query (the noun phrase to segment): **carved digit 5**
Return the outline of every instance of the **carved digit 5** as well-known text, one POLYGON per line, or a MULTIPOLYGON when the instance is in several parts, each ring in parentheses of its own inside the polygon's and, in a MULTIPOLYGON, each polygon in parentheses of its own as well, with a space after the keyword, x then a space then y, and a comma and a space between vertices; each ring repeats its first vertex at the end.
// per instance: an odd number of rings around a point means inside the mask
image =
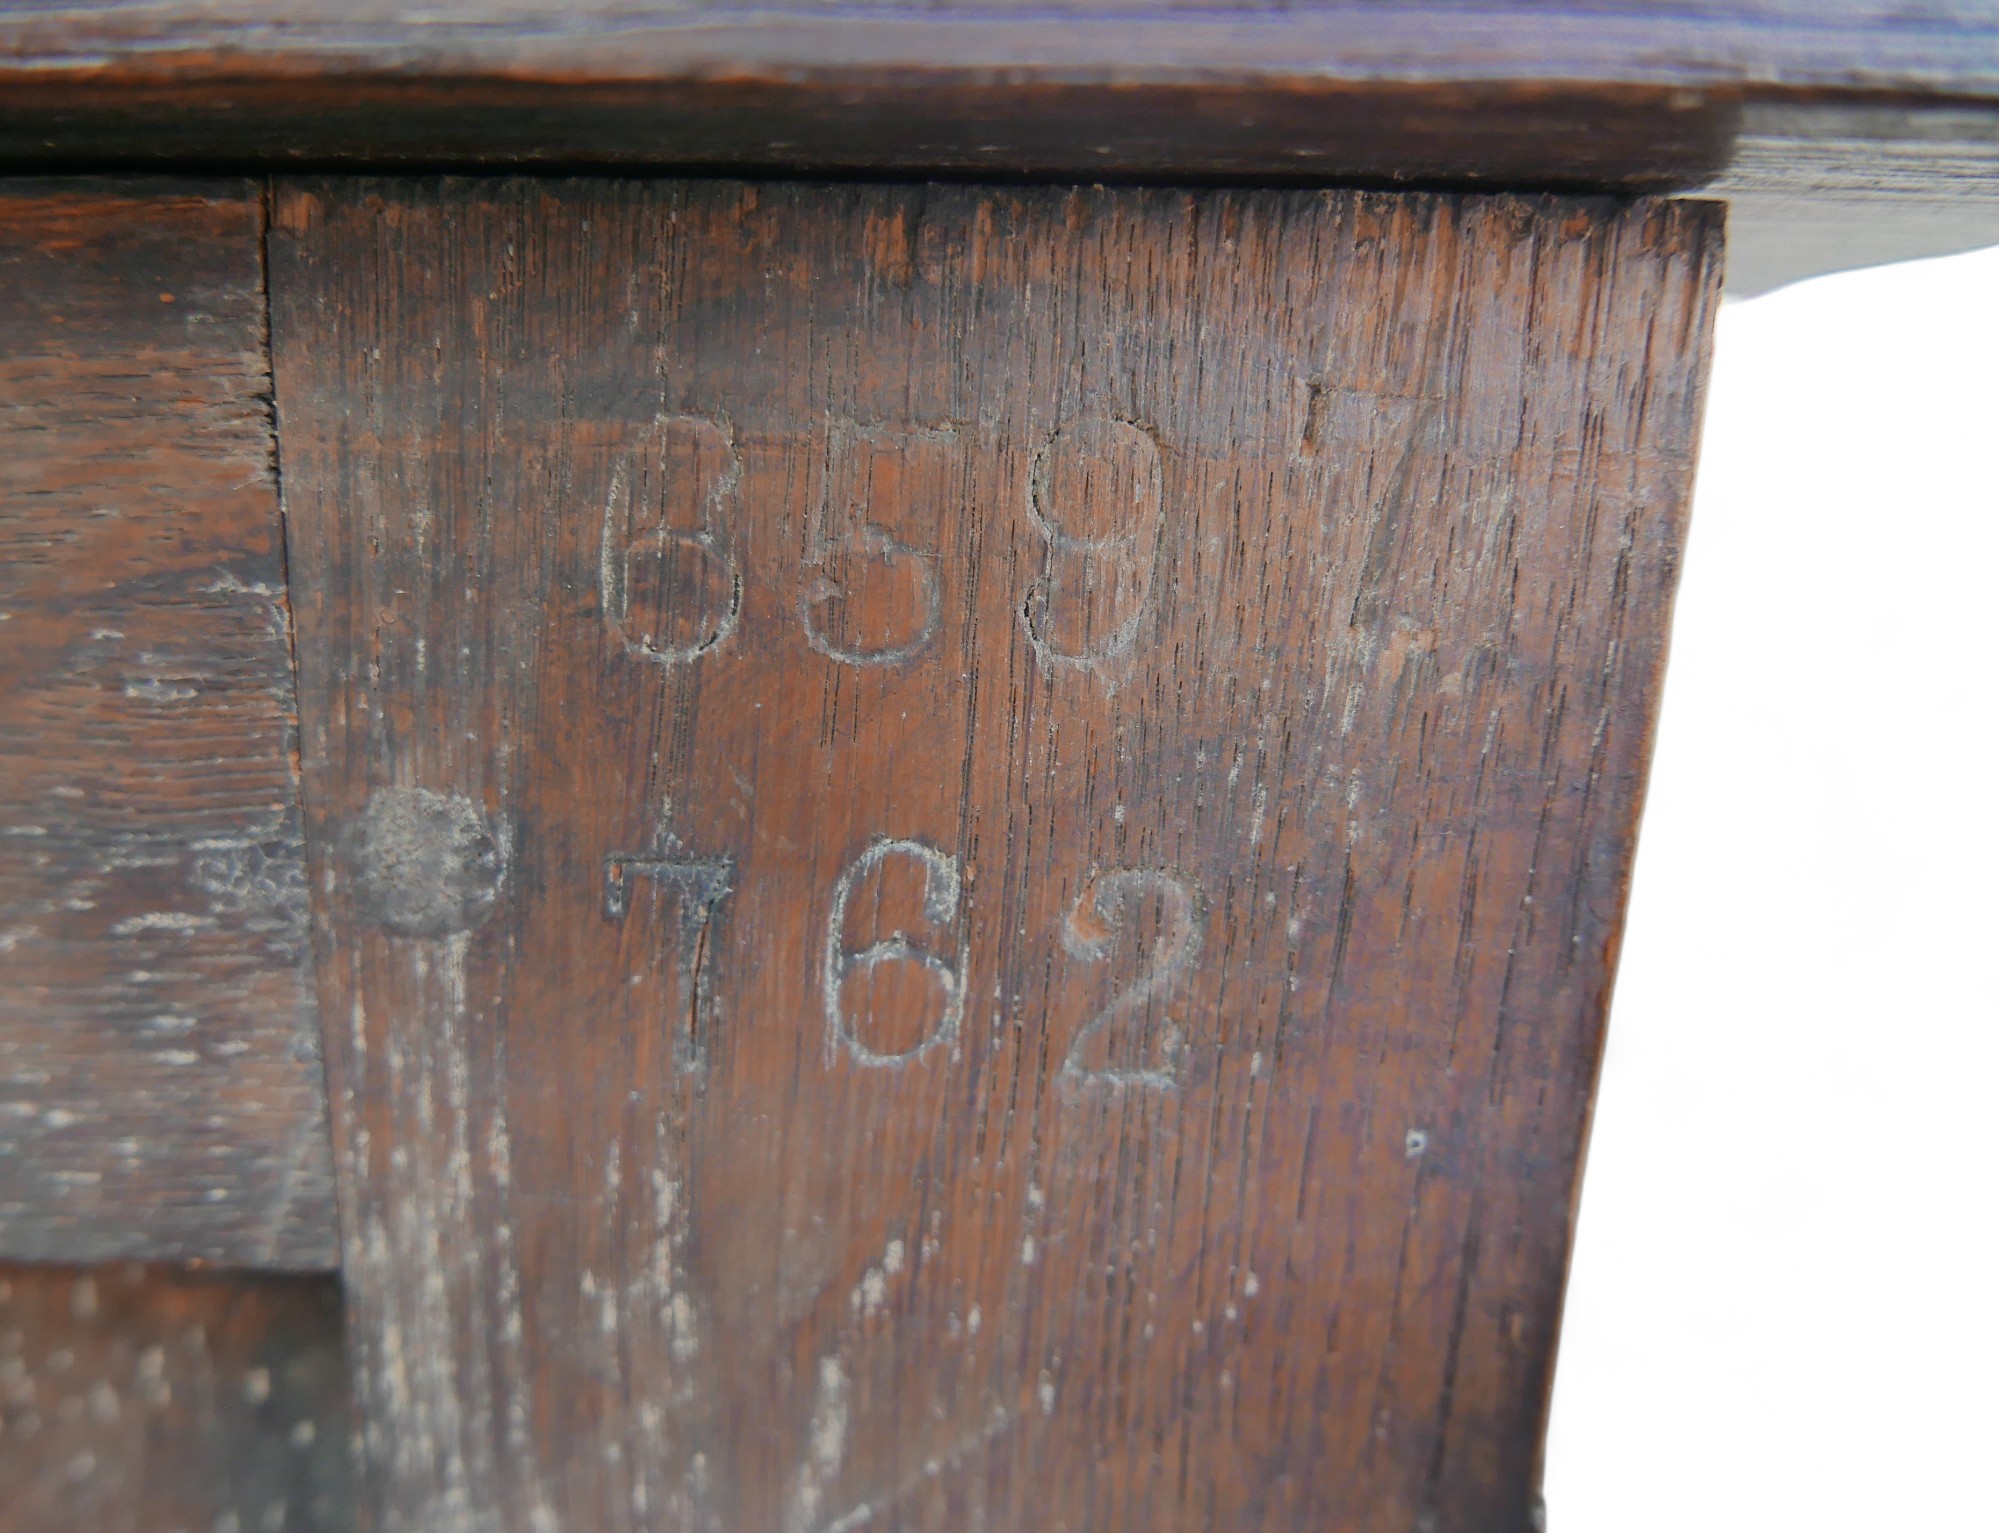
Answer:
POLYGON ((890 429, 834 421, 830 428, 798 602, 800 620, 810 647, 836 661, 857 666, 892 666, 912 658, 928 645, 940 621, 941 595, 935 555, 897 538, 891 528, 918 519, 931 520, 931 503, 946 491, 957 440, 951 427, 890 429))
POLYGON ((956 919, 962 889, 958 860, 914 840, 881 840, 872 845, 843 872, 833 891, 822 958, 822 982, 829 1048, 844 1048, 860 1063, 873 1066, 903 1063, 956 1040, 964 1007, 962 949, 947 960, 896 930, 852 954, 844 948, 844 927, 853 890, 862 878, 879 870, 890 857, 916 861, 924 878, 923 917, 931 926, 948 929, 956 919), (918 1042, 903 1050, 880 1050, 865 1041, 843 1004, 843 989, 849 980, 889 964, 913 964, 937 978, 943 993, 943 1002, 932 1025, 918 1042))
POLYGON ((1063 943, 1073 957, 1090 961, 1108 959, 1125 929, 1135 901, 1156 898, 1160 907, 1157 935, 1137 977, 1076 1034, 1059 1072, 1061 1078, 1079 1081, 1105 1081, 1171 1090, 1178 1086, 1180 1047, 1170 1024, 1164 1029, 1161 1069, 1122 1069, 1112 1065, 1089 1067, 1083 1059, 1092 1042, 1119 1018, 1141 1013, 1166 997, 1199 955, 1203 933, 1203 910, 1197 888, 1183 878, 1165 871, 1125 869, 1102 875, 1080 893, 1064 924, 1063 943))
POLYGON ((1133 646, 1153 589, 1161 511, 1160 465, 1156 443, 1146 431, 1121 419, 1091 418, 1069 422, 1055 432, 1037 455, 1029 475, 1028 516, 1047 545, 1042 570, 1020 612, 1031 645, 1042 662, 1056 668, 1099 668, 1133 646))
POLYGON ((743 600, 743 577, 726 543, 724 505, 734 497, 742 467, 726 426, 704 418, 663 416, 647 429, 638 446, 615 465, 605 513, 600 558, 600 579, 605 617, 630 652, 665 666, 692 661, 721 645, 737 627, 743 600))
POLYGON ((892 665, 912 657, 924 647, 934 630, 939 608, 939 589, 933 560, 870 522, 842 546, 824 551, 821 562, 800 593, 800 617, 810 647, 834 660, 853 665, 892 665), (837 642, 828 629, 846 634, 860 627, 858 608, 892 605, 899 634, 837 642), (838 607, 840 614, 829 623, 826 619, 838 607))

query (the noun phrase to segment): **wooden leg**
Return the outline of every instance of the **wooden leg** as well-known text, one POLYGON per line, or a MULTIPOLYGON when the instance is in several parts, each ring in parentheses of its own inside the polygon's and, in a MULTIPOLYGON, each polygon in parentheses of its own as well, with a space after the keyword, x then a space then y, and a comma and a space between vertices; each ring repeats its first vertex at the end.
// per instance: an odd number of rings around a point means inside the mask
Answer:
POLYGON ((1719 219, 1703 204, 1399 195, 342 180, 280 188, 270 241, 282 477, 298 628, 308 836, 354 1347, 382 1528, 777 1532, 1528 1529, 1571 1212, 1656 700, 1719 266, 1719 219))

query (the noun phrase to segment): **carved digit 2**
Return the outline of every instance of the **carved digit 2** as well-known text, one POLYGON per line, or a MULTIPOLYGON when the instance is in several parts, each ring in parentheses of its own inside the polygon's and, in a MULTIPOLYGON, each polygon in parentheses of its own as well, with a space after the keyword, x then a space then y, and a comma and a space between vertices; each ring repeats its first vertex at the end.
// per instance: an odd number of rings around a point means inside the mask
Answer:
POLYGON ((1198 956, 1203 936, 1203 914, 1197 888, 1176 875, 1160 870, 1125 869, 1101 876, 1080 893, 1063 927, 1064 945, 1075 958, 1097 961, 1108 957, 1124 924, 1124 911, 1132 900, 1157 893, 1168 909, 1148 962, 1138 976, 1076 1034, 1059 1073, 1061 1079, 1109 1081, 1171 1090, 1178 1086, 1178 1048, 1168 1043, 1166 1069, 1089 1068, 1082 1063, 1086 1046, 1118 1017, 1136 1011, 1155 1000, 1163 1000, 1198 956))
POLYGON ((956 1039, 964 1007, 961 952, 955 964, 911 943, 901 931, 876 941, 857 953, 845 953, 841 943, 848 903, 856 883, 892 855, 912 858, 924 869, 924 915, 934 924, 947 927, 956 917, 962 888, 958 859, 913 840, 881 840, 872 845, 844 871, 834 888, 822 958, 822 983, 829 1047, 843 1047, 860 1063, 873 1066, 903 1063, 956 1039), (939 976, 946 994, 944 1010, 929 1034, 911 1049, 894 1053, 879 1052, 859 1040, 841 1009, 841 986, 851 973, 895 961, 915 962, 939 976))

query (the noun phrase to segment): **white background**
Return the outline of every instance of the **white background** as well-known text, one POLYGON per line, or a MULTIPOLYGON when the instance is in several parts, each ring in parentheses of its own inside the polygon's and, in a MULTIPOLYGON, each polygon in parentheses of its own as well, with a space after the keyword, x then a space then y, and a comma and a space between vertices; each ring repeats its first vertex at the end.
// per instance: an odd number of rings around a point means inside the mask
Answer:
POLYGON ((1550 1533, 1937 1533, 1999 1529, 1999 895, 1999 251, 1818 279, 1721 310, 1693 525, 1587 1173, 1557 1375, 1546 1484, 1550 1533))

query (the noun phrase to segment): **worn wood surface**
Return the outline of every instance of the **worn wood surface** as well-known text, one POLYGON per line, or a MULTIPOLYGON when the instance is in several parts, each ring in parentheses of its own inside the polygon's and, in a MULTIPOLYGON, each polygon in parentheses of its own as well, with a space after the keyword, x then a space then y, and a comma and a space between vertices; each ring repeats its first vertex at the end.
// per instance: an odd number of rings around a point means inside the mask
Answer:
POLYGON ((1080 192, 672 184, 330 181, 281 187, 272 221, 274 348, 299 645, 309 844, 358 1382, 384 1529, 1021 1530, 1527 1530, 1580 1150, 1616 944, 1680 538, 1718 261, 1718 217, 1706 205, 1351 194, 1080 192))
POLYGON ((213 1275, 129 1263, 95 1269, 0 1265, 0 1533, 351 1533, 355 1527, 349 1394, 342 1350, 338 1285, 326 1278, 213 1275))
POLYGON ((1821 271, 1999 243, 1999 11, 1987 0, 1213 0, 892 0, 888 3, 576 0, 99 0, 0 8, 0 162, 129 163, 762 167, 765 171, 1347 183, 1698 191, 1732 203, 1730 288, 1748 294, 1821 271))
POLYGON ((83 3, 10 3, 0 24, 0 65, 11 78, 197 87, 278 79, 606 84, 666 80, 872 79, 885 86, 894 73, 986 75, 1015 70, 1085 81, 1488 82, 1980 97, 1999 95, 1999 23, 1986 0, 1323 0, 1274 7, 1255 0, 949 0, 814 4, 807 0, 690 0, 441 0, 418 7, 398 0, 99 0, 83 3))
POLYGON ((269 406, 259 192, 248 184, 0 182, 0 1256, 79 1260, 121 1255, 196 1257, 266 1265, 329 1266, 336 1252, 316 1024, 308 992, 303 850, 293 761, 295 714, 269 406))
POLYGON ((1242 67, 1360 77, 1626 80, 1681 85, 1718 77, 1746 84, 1965 92, 1999 90, 1991 8, 1982 0, 1491 0, 1308 0, 1278 8, 1253 0, 1043 0, 1031 7, 1006 0, 886 0, 813 5, 804 0, 434 0, 422 6, 391 0, 12 0, 0 36, 7 57, 26 67, 83 74, 127 68, 159 79, 320 73, 527 77, 653 78, 671 66, 909 64, 1004 67, 1019 62, 1055 62, 1072 40, 1078 69, 1120 64, 1134 72, 1178 69, 1212 73, 1242 67), (1058 33, 1033 30, 1033 17, 1058 23, 1058 33), (1286 39, 1306 45, 1286 57, 1277 50, 1286 39))

